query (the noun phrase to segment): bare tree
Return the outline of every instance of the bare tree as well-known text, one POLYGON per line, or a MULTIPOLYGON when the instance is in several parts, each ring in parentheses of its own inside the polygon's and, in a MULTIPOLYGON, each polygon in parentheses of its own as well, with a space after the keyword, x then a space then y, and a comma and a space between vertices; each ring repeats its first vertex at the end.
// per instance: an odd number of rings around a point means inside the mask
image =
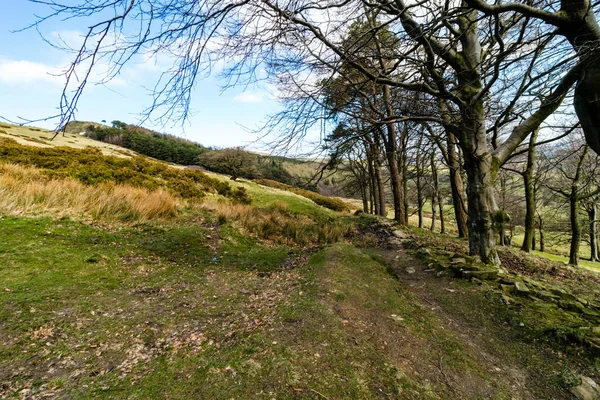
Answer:
POLYGON ((600 29, 598 25, 596 15, 600 6, 598 2, 593 3, 589 0, 577 0, 543 1, 535 5, 514 2, 502 4, 491 5, 482 0, 465 0, 470 6, 489 14, 498 15, 504 13, 521 15, 530 18, 538 19, 557 28, 557 32, 568 40, 578 56, 580 65, 577 85, 575 91, 575 100, 574 105, 586 138, 587 143, 595 152, 600 154, 600 29))
POLYGON ((186 118, 192 91, 199 74, 210 69, 216 58, 230 60, 224 69, 230 85, 252 82, 264 74, 273 78, 282 89, 281 97, 291 107, 271 121, 271 128, 287 123, 283 142, 288 144, 302 137, 320 117, 323 104, 318 94, 321 78, 334 78, 351 69, 360 75, 363 81, 376 83, 381 89, 380 106, 371 107, 384 113, 375 123, 386 130, 382 136, 391 178, 396 219, 402 223, 401 174, 397 169, 398 156, 394 149, 398 141, 395 123, 403 118, 420 119, 439 124, 458 139, 467 173, 468 223, 470 253, 481 257, 484 262, 498 264, 493 221, 497 208, 492 188, 498 169, 528 135, 559 107, 566 95, 587 65, 573 67, 559 56, 543 53, 550 44, 560 51, 564 46, 537 20, 519 15, 506 17, 500 14, 483 17, 465 0, 458 6, 427 1, 407 5, 403 0, 370 2, 354 0, 315 2, 248 0, 233 3, 214 0, 165 2, 161 0, 88 0, 79 5, 61 4, 53 0, 34 0, 54 8, 50 17, 81 17, 99 20, 92 24, 66 75, 67 83, 61 105, 64 123, 71 118, 93 65, 101 59, 111 65, 109 78, 118 74, 125 64, 138 54, 150 51, 167 51, 173 54, 175 67, 167 71, 155 89, 155 99, 149 110, 158 112, 158 118, 186 118), (445 110, 431 106, 429 115, 419 115, 409 108, 399 109, 393 102, 395 88, 420 94, 419 101, 444 102, 445 110), (354 44, 371 43, 376 51, 365 52, 371 61, 365 64, 365 53, 346 45, 345 35, 359 18, 368 21, 368 29, 360 32, 354 44), (394 47, 393 54, 388 54, 380 33, 392 26, 394 47), (502 104, 503 111, 493 112, 494 104, 502 104), (518 76, 519 85, 509 85, 518 76))

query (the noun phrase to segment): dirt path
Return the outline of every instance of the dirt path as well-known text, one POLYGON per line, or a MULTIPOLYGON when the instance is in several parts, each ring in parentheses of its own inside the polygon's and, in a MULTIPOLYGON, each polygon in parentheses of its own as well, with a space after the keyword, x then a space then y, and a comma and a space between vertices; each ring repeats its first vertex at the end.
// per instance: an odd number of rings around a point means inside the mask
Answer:
POLYGON ((535 399, 569 399, 574 397, 556 383, 560 365, 560 355, 539 345, 525 342, 518 331, 519 321, 503 321, 502 309, 504 305, 485 288, 476 284, 444 276, 437 276, 436 271, 430 269, 398 245, 377 252, 388 267, 397 277, 402 287, 406 289, 438 317, 443 329, 455 335, 466 347, 478 366, 473 369, 479 369, 486 378, 481 382, 471 376, 449 368, 444 372, 441 358, 436 372, 442 376, 442 380, 450 389, 453 398, 463 398, 476 399, 480 398, 535 399))

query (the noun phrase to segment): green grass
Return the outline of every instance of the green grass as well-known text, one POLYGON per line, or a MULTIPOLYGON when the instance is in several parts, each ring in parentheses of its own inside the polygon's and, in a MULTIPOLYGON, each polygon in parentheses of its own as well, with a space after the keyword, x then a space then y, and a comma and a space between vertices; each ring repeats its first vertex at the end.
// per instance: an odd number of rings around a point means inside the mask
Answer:
POLYGON ((70 398, 274 398, 360 398, 399 397, 408 399, 447 398, 450 393, 444 383, 428 381, 401 366, 401 360, 392 350, 404 340, 428 342, 435 350, 418 355, 436 361, 441 350, 448 373, 483 377, 466 347, 456 335, 440 328, 440 322, 388 274, 385 266, 371 256, 350 245, 339 244, 316 253, 308 263, 306 250, 264 245, 227 225, 214 224, 209 215, 185 223, 96 226, 65 219, 3 217, 0 221, 0 320, 0 397, 15 398, 27 393, 70 398), (400 325, 390 315, 403 317, 400 325), (375 338, 369 326, 378 326, 375 338))

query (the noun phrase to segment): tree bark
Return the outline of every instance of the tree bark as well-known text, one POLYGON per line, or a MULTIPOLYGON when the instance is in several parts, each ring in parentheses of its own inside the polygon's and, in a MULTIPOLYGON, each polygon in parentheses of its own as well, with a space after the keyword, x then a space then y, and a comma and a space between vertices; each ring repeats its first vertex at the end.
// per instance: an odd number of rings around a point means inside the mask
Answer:
POLYGON ((581 236, 581 227, 579 219, 579 200, 577 194, 577 188, 573 188, 571 195, 569 198, 570 210, 571 236, 571 240, 569 256, 569 264, 576 266, 578 265, 579 257, 579 252, 581 236))
POLYGON ((444 215, 443 204, 441 195, 441 191, 438 189, 437 193, 438 199, 439 214, 440 224, 440 231, 441 235, 446 233, 445 224, 445 219, 444 215))
MULTIPOLYGON (((394 206, 394 220, 401 225, 407 225, 407 217, 404 211, 404 205, 402 179, 400 168, 398 161, 397 146, 398 148, 396 127, 394 121, 386 123, 387 138, 384 134, 384 142, 390 175, 393 202, 394 206)), ((387 117, 394 117, 394 112, 390 96, 390 90, 388 85, 383 85, 383 100, 386 111, 387 117)))
POLYGON ((378 215, 383 216, 387 216, 386 206, 385 187, 382 175, 381 168, 381 161, 378 154, 375 160, 375 166, 374 164, 377 188, 376 201, 377 201, 379 210, 378 215))
POLYGON ((419 228, 423 228, 423 194, 421 182, 422 174, 422 165, 421 154, 422 140, 422 136, 420 136, 417 146, 416 157, 416 179, 417 201, 418 225, 419 228))
POLYGON ((439 190, 438 183, 437 170, 435 162, 435 151, 432 147, 430 157, 430 162, 432 185, 432 193, 431 197, 432 209, 432 221, 430 229, 432 232, 435 231, 436 223, 437 201, 439 198, 439 190))
POLYGON ((596 202, 592 202, 588 210, 589 224, 590 248, 590 260, 593 262, 599 261, 598 248, 598 241, 597 218, 597 206, 596 202))
POLYGON ((491 171, 491 160, 489 155, 479 154, 465 154, 465 163, 468 177, 467 194, 469 204, 468 217, 469 243, 470 255, 479 255, 482 261, 490 264, 499 265, 500 261, 496 249, 496 233, 493 228, 493 215, 497 210, 493 190, 493 181, 491 171))
MULTIPOLYGON (((483 263, 495 265, 500 265, 500 261, 496 247, 496 233, 494 229, 494 217, 498 209, 495 198, 493 186, 497 171, 499 166, 493 165, 493 159, 487 141, 485 123, 485 114, 483 100, 479 99, 473 102, 467 107, 461 107, 461 114, 462 130, 461 141, 467 177, 467 182, 469 249, 471 256, 479 256, 483 263)), ((477 87, 478 77, 474 74, 465 73, 463 79, 470 81, 465 84, 466 88, 475 91, 477 87)))
POLYGON ((535 143, 537 138, 538 130, 535 130, 531 135, 529 143, 527 163, 526 168, 523 174, 526 206, 525 227, 524 225, 525 231, 523 243, 521 249, 522 251, 529 252, 534 249, 535 221, 535 191, 533 179, 534 174, 536 150, 535 143))
POLYGON ((538 220, 539 240, 539 249, 540 253, 545 251, 545 246, 543 228, 543 219, 541 215, 538 215, 538 220))
POLYGON ((452 198, 456 222, 457 224, 458 236, 462 238, 467 237, 468 233, 467 220, 467 209, 464 194, 464 186, 461 174, 459 161, 455 145, 456 139, 452 133, 446 131, 447 139, 447 147, 449 174, 452 198))

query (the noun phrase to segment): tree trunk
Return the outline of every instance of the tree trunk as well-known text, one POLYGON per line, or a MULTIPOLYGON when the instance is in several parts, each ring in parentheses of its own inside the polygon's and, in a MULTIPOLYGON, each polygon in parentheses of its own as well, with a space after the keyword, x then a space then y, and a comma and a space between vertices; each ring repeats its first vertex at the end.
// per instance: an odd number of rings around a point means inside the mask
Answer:
POLYGON ((579 201, 577 193, 577 189, 576 187, 572 189, 571 196, 569 197, 570 211, 571 235, 571 242, 569 256, 569 264, 576 266, 578 265, 579 257, 579 252, 581 236, 581 227, 579 219, 579 201))
POLYGON ((422 142, 422 136, 420 136, 417 146, 416 157, 416 180, 417 200, 418 222, 418 227, 423 229, 423 195, 421 182, 422 172, 421 150, 422 142))
POLYGON ((408 192, 408 179, 407 175, 408 165, 407 154, 406 154, 408 146, 408 128, 409 127, 405 126, 402 136, 400 140, 402 146, 400 150, 402 170, 403 199, 404 201, 404 213, 407 221, 409 213, 408 192))
POLYGON ((598 248, 598 243, 597 218, 597 205, 594 201, 588 210, 589 224, 590 248, 591 249, 590 256, 590 260, 593 262, 599 261, 598 248))
POLYGON ((438 190, 437 192, 438 200, 439 213, 440 225, 440 231, 441 235, 446 233, 445 226, 445 220, 444 215, 443 204, 441 194, 442 193, 438 190))
POLYGON ((493 183, 491 169, 491 157, 488 155, 475 155, 465 153, 465 162, 468 180, 467 191, 467 196, 469 204, 468 211, 468 219, 469 243, 470 255, 479 255, 482 261, 490 264, 499 265, 500 261, 496 249, 496 233, 493 228, 493 215, 497 210, 493 190, 493 183))
POLYGON ((374 162, 373 158, 372 149, 368 149, 369 153, 367 156, 367 164, 369 179, 369 194, 371 203, 370 206, 370 213, 373 214, 379 215, 379 204, 376 200, 376 192, 377 184, 374 166, 374 162))
POLYGON ((521 251, 530 252, 534 247, 534 242, 535 228, 534 224, 535 212, 535 191, 533 179, 535 164, 535 151, 536 153, 535 143, 537 138, 538 130, 535 130, 531 135, 529 143, 527 163, 526 168, 523 174, 525 193, 526 206, 525 227, 525 233, 521 251))
MULTIPOLYGON (((384 142, 390 175, 392 190, 392 195, 394 207, 394 217, 395 221, 402 225, 407 225, 407 217, 404 211, 404 205, 402 179, 400 168, 398 161, 397 148, 397 136, 395 122, 386 123, 387 139, 384 135, 384 142)), ((390 96, 390 90, 388 85, 383 85, 383 100, 386 111, 387 117, 394 117, 394 112, 390 96)))
POLYGON ((431 196, 432 210, 432 219, 430 229, 433 233, 434 232, 436 227, 437 213, 437 209, 436 196, 431 196))
POLYGON ((381 168, 381 161, 378 154, 375 160, 375 165, 374 165, 377 188, 376 200, 379 206, 378 215, 385 216, 387 215, 386 208, 385 187, 382 175, 381 168))
MULTIPOLYGON (((497 233, 494 228, 494 219, 497 215, 498 208, 494 197, 494 180, 499 167, 492 164, 493 160, 487 141, 485 123, 485 114, 483 100, 479 99, 470 103, 468 107, 461 107, 461 113, 462 131, 461 142, 467 178, 467 182, 469 249, 471 256, 479 256, 483 263, 495 265, 500 265, 500 261, 496 247, 496 237, 497 233)), ((477 82, 477 76, 473 74, 465 74, 464 79, 470 82, 477 82)), ((476 91, 472 83, 465 83, 469 93, 476 91)))
POLYGON ((540 253, 545 251, 545 246, 543 228, 543 219, 541 215, 538 215, 538 220, 539 240, 539 249, 540 253))
POLYGON ((368 213, 369 212, 368 193, 367 195, 368 190, 365 184, 361 182, 360 187, 362 200, 363 206, 363 211, 364 213, 368 213))
POLYGON ((437 202, 439 195, 438 179, 437 174, 437 169, 435 163, 435 151, 432 147, 430 157, 430 162, 432 185, 432 193, 431 197, 432 211, 432 221, 430 230, 435 231, 436 222, 437 202))
POLYGON ((467 220, 467 211, 466 202, 464 196, 464 187, 462 177, 460 173, 460 166, 455 145, 455 136, 451 133, 446 131, 448 151, 448 159, 449 173, 452 197, 453 204, 459 237, 467 237, 468 233, 467 220))
POLYGON ((569 264, 577 266, 579 259, 579 253, 581 237, 581 227, 579 215, 580 190, 579 185, 581 177, 581 173, 583 169, 584 161, 586 158, 589 147, 585 146, 579 158, 575 175, 571 184, 571 191, 568 198, 570 207, 571 238, 571 242, 569 256, 569 264))

